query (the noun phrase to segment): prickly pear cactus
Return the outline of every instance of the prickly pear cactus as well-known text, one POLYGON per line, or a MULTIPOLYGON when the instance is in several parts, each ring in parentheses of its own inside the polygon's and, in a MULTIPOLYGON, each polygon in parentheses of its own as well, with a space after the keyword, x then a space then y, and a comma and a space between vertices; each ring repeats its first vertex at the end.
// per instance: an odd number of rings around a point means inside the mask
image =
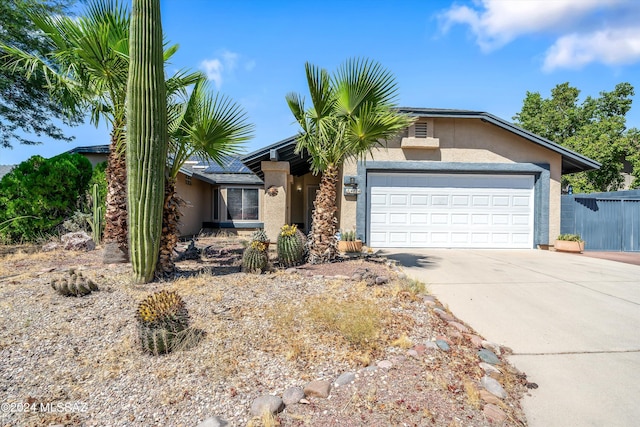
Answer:
POLYGON ((252 241, 250 245, 246 249, 243 255, 242 262, 242 267, 243 271, 253 273, 261 273, 268 266, 268 256, 266 250, 266 244, 258 241, 252 241))
POLYGON ((73 296, 80 297, 89 294, 93 291, 99 291, 98 287, 92 280, 85 277, 74 269, 70 269, 68 273, 65 277, 58 278, 51 280, 51 286, 55 291, 64 296, 73 296))
POLYGON ((301 231, 300 233, 296 225, 284 225, 281 229, 277 242, 277 250, 279 262, 285 267, 289 267, 297 265, 303 262, 304 258, 304 244, 301 231))
POLYGON ((138 306, 136 317, 138 324, 138 330, 139 340, 143 351, 156 355, 167 353, 177 348, 183 340, 189 325, 190 318, 183 299, 177 293, 164 290, 147 296, 138 306))

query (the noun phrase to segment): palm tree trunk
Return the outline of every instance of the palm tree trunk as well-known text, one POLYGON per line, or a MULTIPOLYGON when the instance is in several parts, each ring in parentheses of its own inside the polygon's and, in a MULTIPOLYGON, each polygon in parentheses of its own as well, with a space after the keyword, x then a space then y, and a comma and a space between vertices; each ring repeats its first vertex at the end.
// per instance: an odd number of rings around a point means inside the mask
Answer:
POLYGON ((104 248, 103 263, 124 263, 129 262, 127 212, 127 183, 126 160, 119 143, 124 130, 121 124, 115 123, 111 133, 110 152, 106 169, 107 187, 105 223, 103 242, 104 248))
POLYGON ((337 187, 339 172, 338 168, 334 165, 329 165, 322 175, 320 185, 314 203, 314 210, 312 214, 312 225, 309 240, 309 262, 313 264, 327 262, 335 257, 337 250, 336 232, 337 230, 337 219, 335 215, 337 208, 336 204, 337 200, 337 187))
POLYGON ((162 232, 158 263, 156 269, 156 276, 160 278, 171 278, 175 273, 175 264, 173 258, 173 253, 177 245, 178 239, 178 228, 181 215, 179 210, 184 202, 176 193, 175 188, 176 184, 176 180, 170 178, 165 181, 165 196, 163 210, 162 232))

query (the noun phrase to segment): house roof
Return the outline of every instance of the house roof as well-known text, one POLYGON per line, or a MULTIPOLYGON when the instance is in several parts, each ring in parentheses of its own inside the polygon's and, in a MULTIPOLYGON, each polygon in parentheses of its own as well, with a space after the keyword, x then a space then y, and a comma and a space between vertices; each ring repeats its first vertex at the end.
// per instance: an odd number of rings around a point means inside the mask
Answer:
POLYGON ((295 176, 302 176, 309 172, 309 165, 310 157, 305 149, 301 154, 295 154, 296 137, 294 136, 275 143, 246 155, 241 159, 247 167, 262 179, 264 179, 264 175, 261 169, 261 162, 270 160, 277 161, 287 161, 290 165, 290 173, 295 176))
POLYGON ((466 110, 442 109, 402 107, 398 111, 417 117, 444 118, 464 118, 479 119, 485 122, 492 124, 512 133, 524 138, 529 141, 562 155, 562 174, 567 174, 600 168, 601 164, 589 158, 564 147, 549 140, 526 130, 496 116, 485 112, 466 110))
MULTIPOLYGON (((261 179, 255 175, 252 171, 243 164, 241 160, 235 157, 227 156, 223 158, 222 165, 194 156, 187 161, 179 171, 185 174, 211 184, 228 184, 251 185, 259 185, 263 183, 261 179)), ((77 147, 68 151, 68 153, 89 154, 109 154, 109 145, 98 145, 94 146, 87 146, 77 147)))
MULTIPOLYGON (((400 107, 398 111, 416 117, 439 118, 460 118, 479 119, 524 138, 529 141, 562 155, 562 173, 566 174, 601 168, 600 163, 533 133, 523 129, 501 118, 485 112, 466 110, 422 108, 400 107)), ((243 157, 244 164, 260 177, 264 178, 260 165, 262 161, 275 160, 286 161, 290 162, 290 171, 292 175, 299 176, 309 172, 309 157, 308 153, 295 154, 296 137, 293 136, 253 152, 243 157)))
POLYGON ((9 173, 15 166, 16 165, 0 165, 0 179, 5 175, 9 173))

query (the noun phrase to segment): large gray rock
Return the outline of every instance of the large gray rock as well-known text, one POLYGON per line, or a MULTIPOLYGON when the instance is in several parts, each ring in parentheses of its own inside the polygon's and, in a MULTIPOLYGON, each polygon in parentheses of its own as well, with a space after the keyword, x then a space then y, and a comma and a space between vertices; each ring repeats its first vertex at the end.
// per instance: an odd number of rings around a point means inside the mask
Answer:
POLYGON ((95 244, 90 236, 85 232, 74 232, 72 233, 68 233, 61 236, 62 243, 65 250, 86 251, 90 251, 95 249, 95 244))
POLYGON ((274 414, 279 412, 284 409, 284 405, 283 401, 280 397, 271 395, 264 395, 260 396, 253 401, 250 411, 253 416, 262 416, 266 412, 274 414))
POLYGON ((488 376, 484 376, 481 380, 481 385, 489 392, 499 398, 503 399, 507 397, 507 393, 498 381, 488 376))
POLYGON ((351 372, 346 372, 342 374, 335 380, 335 385, 338 386, 343 386, 348 384, 354 381, 355 379, 355 373, 351 372))
POLYGON ((283 393, 282 398, 284 404, 288 406, 289 405, 297 403, 305 397, 304 390, 300 387, 291 387, 286 389, 283 393))
POLYGON ((500 364, 500 360, 499 359, 492 351, 484 349, 482 349, 478 351, 478 355, 479 357, 482 361, 493 365, 500 364))

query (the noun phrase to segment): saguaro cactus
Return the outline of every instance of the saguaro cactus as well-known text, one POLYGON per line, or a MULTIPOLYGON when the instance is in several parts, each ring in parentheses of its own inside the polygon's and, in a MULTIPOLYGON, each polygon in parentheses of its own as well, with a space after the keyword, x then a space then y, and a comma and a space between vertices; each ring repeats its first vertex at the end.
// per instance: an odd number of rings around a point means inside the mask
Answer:
POLYGON ((167 128, 166 91, 163 64, 163 40, 159 0, 133 0, 130 36, 130 53, 129 76, 127 91, 127 163, 128 177, 127 181, 129 224, 130 254, 133 270, 134 280, 139 283, 148 283, 153 279, 158 254, 162 228, 162 214, 164 194, 164 170, 166 163, 168 135, 167 128))

